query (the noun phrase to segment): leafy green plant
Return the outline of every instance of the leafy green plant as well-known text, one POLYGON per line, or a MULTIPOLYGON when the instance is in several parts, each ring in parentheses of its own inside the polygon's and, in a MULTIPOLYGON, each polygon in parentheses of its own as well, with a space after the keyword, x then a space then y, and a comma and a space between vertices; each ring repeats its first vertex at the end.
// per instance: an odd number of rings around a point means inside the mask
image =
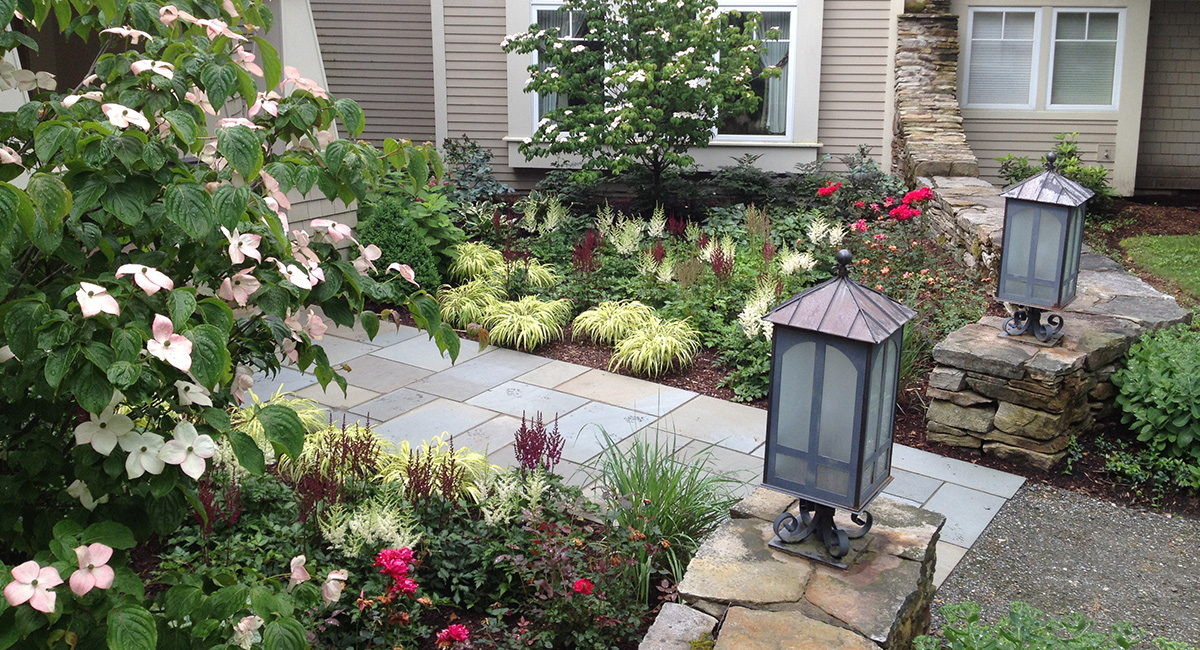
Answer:
POLYGON ((409 141, 385 143, 383 155, 396 169, 387 175, 383 193, 397 200, 397 209, 402 212, 438 259, 439 270, 445 271, 454 260, 454 248, 465 240, 465 233, 454 224, 452 217, 458 207, 449 197, 449 182, 444 179, 444 166, 440 155, 432 144, 414 145, 409 141))
MULTIPOLYGON (((738 500, 733 493, 746 482, 735 473, 716 471, 712 444, 695 453, 684 453, 679 449, 677 436, 656 430, 653 436, 639 435, 628 448, 620 445, 606 431, 602 432, 605 440, 604 450, 591 469, 603 488, 609 516, 623 528, 633 528, 642 532, 661 548, 654 560, 654 570, 668 570, 676 580, 680 579, 692 555, 705 537, 727 518, 729 507, 738 500)), ((649 589, 649 571, 643 571, 644 588, 649 589)))
POLYGON ((565 299, 544 301, 535 296, 526 296, 514 301, 493 302, 486 307, 481 323, 490 332, 490 340, 497 345, 525 351, 530 351, 562 336, 564 326, 570 315, 570 301, 565 299))
POLYGON ((457 280, 464 281, 469 281, 488 276, 504 265, 504 259, 500 251, 481 243, 468 241, 460 244, 456 247, 456 259, 451 265, 450 270, 451 276, 457 280))
POLYGON ((451 198, 458 203, 492 202, 514 191, 511 187, 498 181, 492 172, 492 151, 481 146, 464 133, 461 139, 446 138, 441 145, 447 161, 452 167, 450 175, 452 181, 451 198))
POLYGON ((561 282, 561 278, 554 267, 543 263, 536 258, 531 257, 527 259, 520 259, 504 262, 502 266, 496 268, 492 271, 500 275, 500 280, 506 286, 513 286, 519 284, 538 289, 545 289, 556 286, 561 282))
POLYGON ((655 318, 654 309, 638 301, 605 301, 581 313, 574 319, 572 330, 574 338, 582 337, 601 345, 613 346, 655 318))
MULTIPOLYGON (((423 233, 415 227, 406 209, 404 200, 389 195, 376 203, 360 225, 359 238, 363 243, 376 245, 381 252, 377 262, 384 269, 394 263, 405 264, 413 269, 418 287, 434 288, 441 284, 441 276, 438 269, 438 262, 423 233)), ((417 286, 409 286, 414 290, 417 286)))
POLYGON ((485 454, 462 447, 455 447, 451 436, 448 440, 444 435, 433 437, 417 446, 409 444, 407 439, 380 457, 376 479, 384 483, 394 483, 402 486, 411 478, 413 465, 422 458, 436 469, 451 463, 462 474, 456 485, 458 492, 455 497, 466 498, 477 503, 483 496, 483 488, 500 469, 490 463, 485 454))
POLYGON ((501 300, 504 296, 504 290, 490 277, 481 277, 458 287, 443 286, 437 293, 437 299, 440 306, 440 312, 442 320, 464 329, 473 323, 477 324, 482 323, 486 312, 492 304, 501 300))
POLYGON ((664 320, 656 318, 649 321, 626 337, 618 342, 610 361, 610 370, 617 371, 624 369, 636 374, 654 377, 688 366, 700 349, 699 333, 686 320, 664 320))
MULTIPOLYGON (((1116 624, 1107 632, 1097 631, 1093 622, 1082 614, 1073 614, 1060 619, 1049 615, 1021 602, 1012 602, 1008 615, 992 625, 981 622, 979 606, 971 601, 942 607, 941 611, 948 621, 942 630, 945 640, 923 635, 917 638, 914 647, 918 650, 1052 650, 1128 649, 1149 639, 1147 634, 1127 623, 1116 624)), ((1160 650, 1192 650, 1190 645, 1156 638, 1152 646, 1160 650)))
MULTIPOLYGON (((1086 166, 1080 161, 1077 141, 1078 133, 1062 133, 1054 136, 1055 142, 1053 148, 1056 158, 1054 165, 1055 171, 1096 192, 1090 204, 1094 209, 1107 207, 1114 193, 1108 181, 1108 169, 1101 165, 1086 166)), ((1043 171, 1047 156, 1042 156, 1040 165, 1030 164, 1028 157, 1017 157, 1010 153, 995 160, 1001 163, 998 174, 1010 184, 1022 181, 1043 171)))
POLYGON ((1113 374, 1112 382, 1120 389, 1115 401, 1122 412, 1122 421, 1138 433, 1138 440, 1146 443, 1152 451, 1171 457, 1180 457, 1200 460, 1200 333, 1184 323, 1169 328, 1144 334, 1129 350, 1124 368, 1113 374))

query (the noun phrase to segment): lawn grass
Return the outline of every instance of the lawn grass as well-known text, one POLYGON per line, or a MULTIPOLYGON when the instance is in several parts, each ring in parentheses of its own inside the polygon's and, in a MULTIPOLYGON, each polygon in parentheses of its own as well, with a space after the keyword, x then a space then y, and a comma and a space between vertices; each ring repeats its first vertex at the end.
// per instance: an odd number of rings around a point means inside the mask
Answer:
POLYGON ((1193 301, 1200 300, 1200 234, 1196 235, 1145 235, 1123 239, 1120 244, 1135 265, 1153 274, 1176 283, 1181 289, 1189 294, 1193 301))

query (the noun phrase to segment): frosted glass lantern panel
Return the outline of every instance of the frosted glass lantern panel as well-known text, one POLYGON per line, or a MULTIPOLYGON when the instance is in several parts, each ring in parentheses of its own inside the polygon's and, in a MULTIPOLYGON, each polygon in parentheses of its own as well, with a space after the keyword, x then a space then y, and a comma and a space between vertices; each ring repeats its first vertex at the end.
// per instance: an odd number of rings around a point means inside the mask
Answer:
POLYGON ((1004 260, 1002 293, 1011 296, 1025 296, 1028 286, 1027 279, 1030 256, 1030 245, 1033 235, 1033 229, 1038 209, 1032 206, 1023 206, 1012 210, 1007 225, 1008 231, 1005 236, 1003 256, 1004 260))
POLYGON ((883 380, 885 346, 876 346, 873 354, 871 374, 867 392, 868 405, 865 426, 864 446, 862 452, 863 457, 869 457, 875 450, 878 442, 881 404, 886 404, 886 395, 882 390, 884 379, 883 380))
POLYGON ((778 390, 777 426, 777 441, 782 446, 806 452, 810 446, 811 411, 813 400, 813 385, 815 366, 816 343, 811 341, 792 344, 777 362, 780 369, 780 378, 778 390))
POLYGON ((848 472, 825 466, 817 466, 817 472, 816 483, 815 487, 820 490, 832 493, 840 497, 849 497, 849 480, 850 476, 848 472))
POLYGON ((858 392, 859 377, 857 368, 847 355, 832 345, 826 345, 819 430, 818 452, 820 456, 847 463, 851 460, 852 439, 855 433, 855 411, 859 407, 858 392))
POLYGON ((807 472, 807 460, 793 456, 777 453, 775 456, 775 476, 803 485, 808 483, 807 472))
POLYGON ((1065 210, 1059 209, 1043 208, 1037 225, 1036 256, 1034 267, 1034 284, 1032 294, 1033 298, 1044 302, 1048 301, 1052 303, 1057 301, 1057 289, 1066 232, 1066 217, 1065 210))

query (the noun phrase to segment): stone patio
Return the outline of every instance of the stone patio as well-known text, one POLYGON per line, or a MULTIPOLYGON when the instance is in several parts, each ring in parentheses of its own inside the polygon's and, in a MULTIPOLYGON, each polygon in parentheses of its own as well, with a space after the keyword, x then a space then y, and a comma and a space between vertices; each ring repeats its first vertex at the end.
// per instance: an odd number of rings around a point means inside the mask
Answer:
MULTIPOLYGON (((708 448, 718 470, 739 472, 746 482, 740 496, 748 495, 761 480, 766 427, 766 411, 634 378, 491 346, 481 350, 476 342, 464 340, 456 364, 438 354, 436 346, 414 327, 385 328, 371 341, 361 329, 331 328, 322 342, 333 364, 346 364, 347 395, 333 384, 323 391, 312 374, 285 367, 274 377, 257 376, 253 392, 264 399, 279 389, 315 399, 328 408, 334 420, 370 421, 379 434, 395 442, 415 443, 443 433, 454 436, 455 444, 482 451, 499 467, 515 465, 512 442, 522 414, 555 418, 567 442, 559 470, 570 483, 588 489, 593 482, 587 470, 608 443, 628 444, 634 435, 674 437, 678 453, 690 457, 708 448)), ((885 493, 899 501, 942 514, 948 519, 937 545, 938 564, 933 584, 939 586, 1002 506, 1024 482, 1024 478, 898 445, 893 453, 893 481, 885 493)))

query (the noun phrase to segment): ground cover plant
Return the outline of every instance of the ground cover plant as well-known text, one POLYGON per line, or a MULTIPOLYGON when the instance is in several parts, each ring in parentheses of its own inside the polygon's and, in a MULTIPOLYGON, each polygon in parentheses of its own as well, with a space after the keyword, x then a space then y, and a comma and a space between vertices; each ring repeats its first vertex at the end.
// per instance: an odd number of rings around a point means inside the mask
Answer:
MULTIPOLYGON (((323 599, 319 587, 289 590, 269 552, 247 560, 250 569, 202 576, 189 571, 152 578, 141 569, 160 541, 196 512, 206 526, 236 525, 242 493, 215 468, 219 453, 256 478, 267 474, 268 461, 302 457, 307 420, 289 403, 255 403, 232 418, 228 409, 247 399, 256 371, 275 372, 284 358, 314 372, 322 385, 344 385, 319 344, 329 321, 377 332, 382 315, 404 308, 453 355, 459 342, 426 293, 409 294, 414 272, 405 264, 376 267, 379 251, 357 241, 346 224, 314 218, 308 231, 290 227, 289 191, 345 202, 375 200, 377 183, 387 173, 416 178, 403 144, 388 141, 382 153, 367 143, 332 137, 333 124, 353 138, 363 131, 363 112, 351 99, 335 99, 297 69, 283 67, 270 43, 258 34, 270 28, 274 16, 257 2, 101 3, 23 0, 0 4, 0 24, 45 25, 52 10, 64 30, 102 40, 102 51, 79 86, 56 93, 52 74, 4 70, 3 80, 31 92, 32 101, 0 116, 0 504, 0 645, 138 648, 209 646, 259 636, 270 647, 304 648, 306 631, 299 621, 323 599)), ((33 42, 14 30, 0 37, 0 54, 33 42)), ((328 499, 322 478, 307 493, 315 505, 328 499)), ((337 573, 326 581, 326 594, 339 592, 337 573)), ((303 558, 289 569, 299 576, 303 558)))
POLYGON ((1144 268, 1153 274, 1174 282, 1195 301, 1200 301, 1200 235, 1180 235, 1176 236, 1154 235, 1144 235, 1121 240, 1121 247, 1136 266, 1144 268))

